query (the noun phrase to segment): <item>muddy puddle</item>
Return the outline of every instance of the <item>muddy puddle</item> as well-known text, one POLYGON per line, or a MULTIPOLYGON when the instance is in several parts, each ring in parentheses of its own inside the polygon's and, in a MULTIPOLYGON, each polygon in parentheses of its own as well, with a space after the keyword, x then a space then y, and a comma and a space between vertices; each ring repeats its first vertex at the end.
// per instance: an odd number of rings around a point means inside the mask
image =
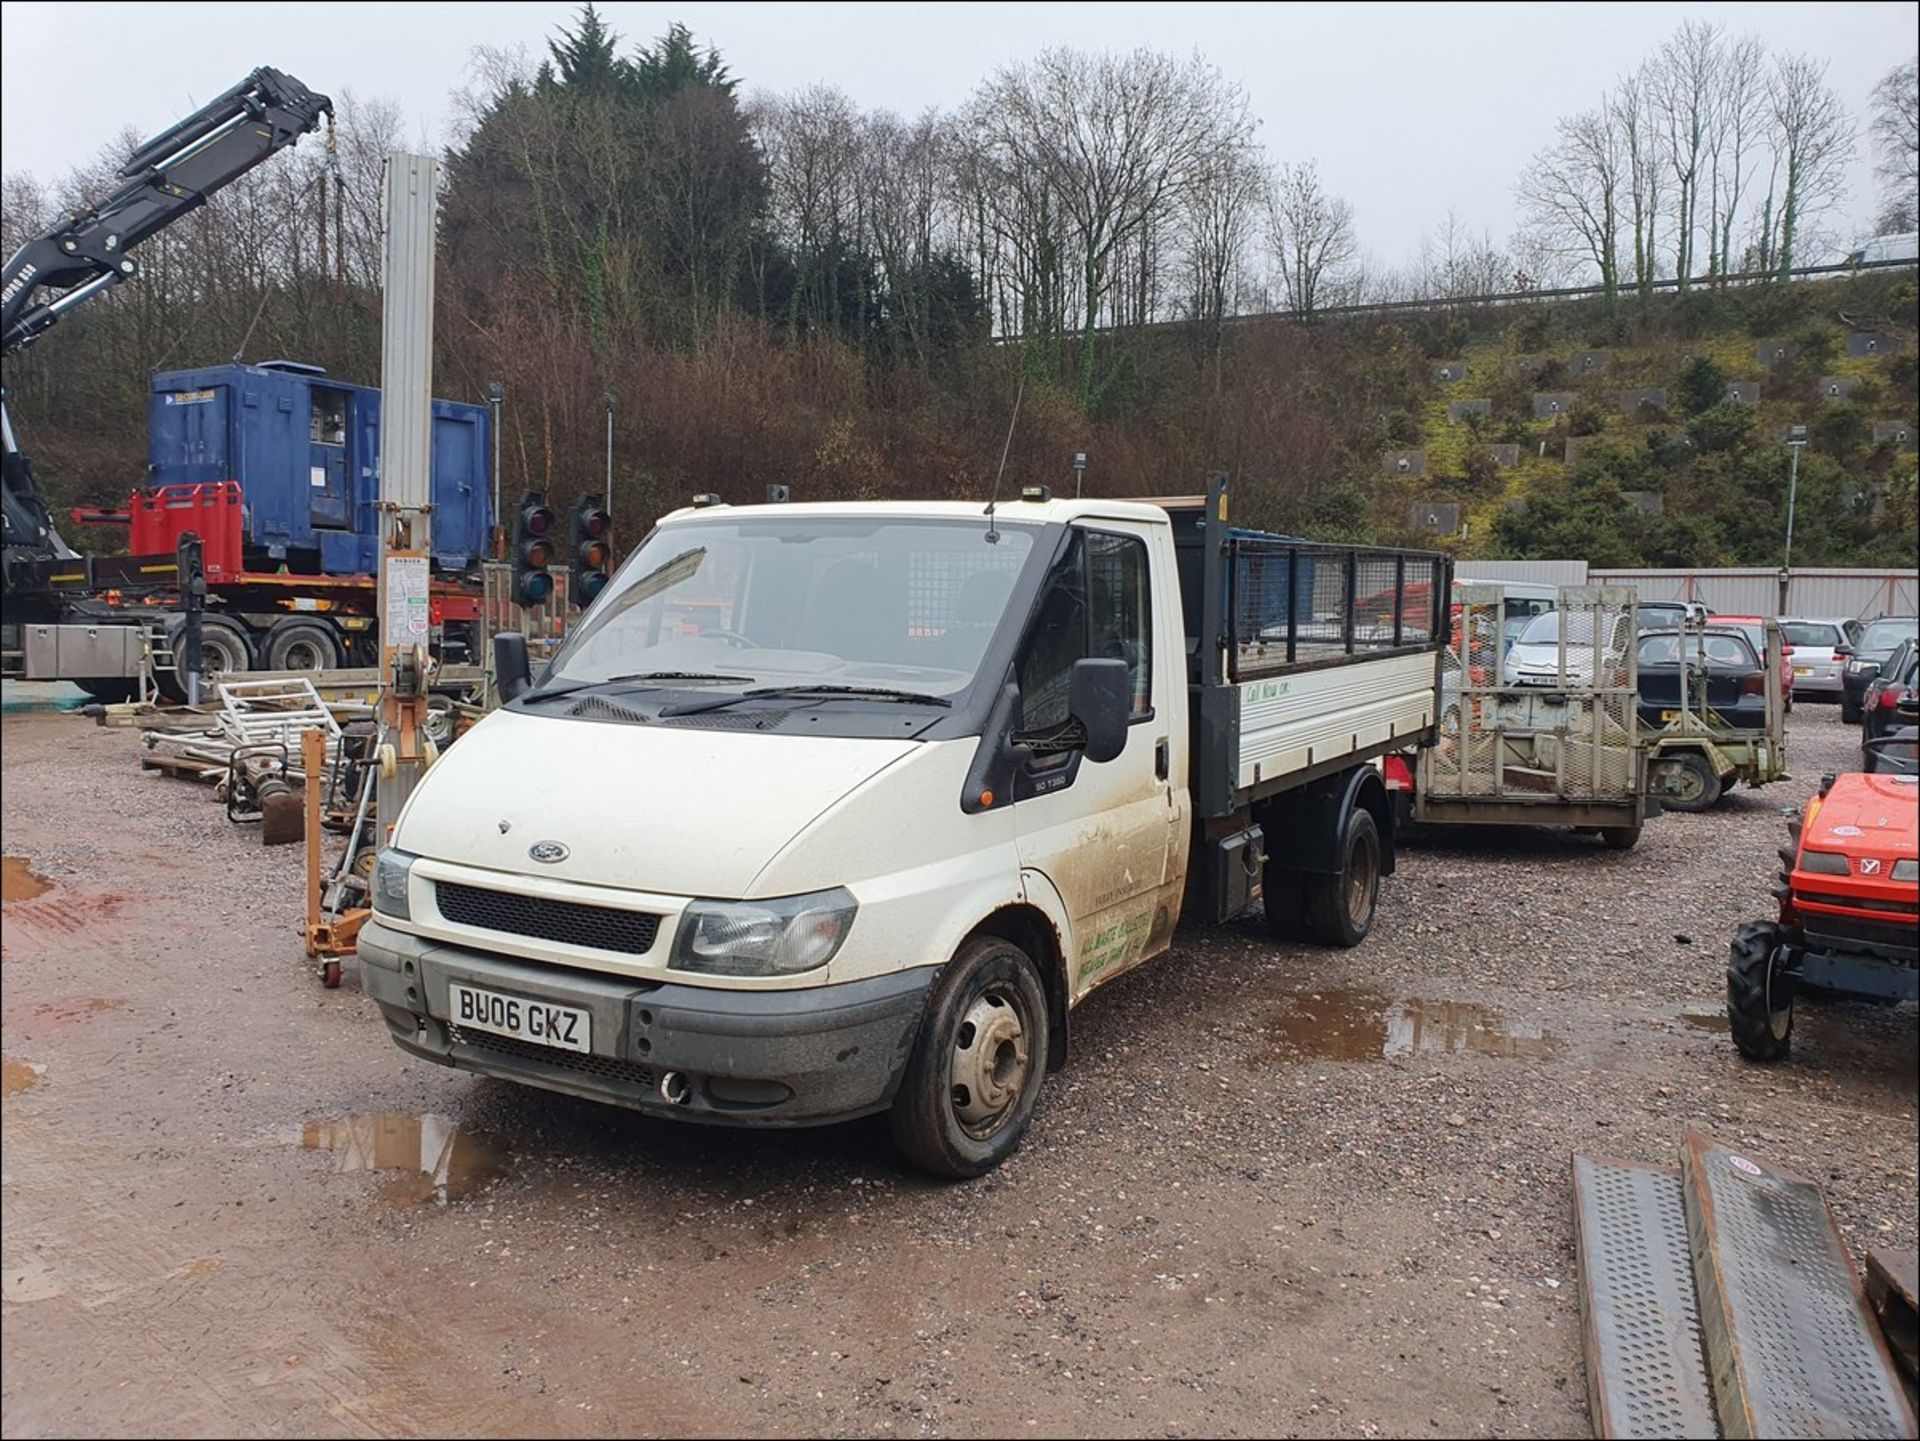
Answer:
POLYGON ((44 1067, 11 1058, 0 1058, 0 1098, 12 1098, 29 1090, 38 1084, 44 1071, 44 1067))
POLYGON ((1725 1032, 1728 1022, 1724 1006, 1702 1006, 1690 1007, 1681 1013, 1679 1019, 1686 1026, 1704 1031, 1725 1032))
POLYGON ((6 856, 0 859, 0 900, 8 903, 32 900, 52 889, 52 882, 33 871, 27 857, 6 856))
POLYGON ((1472 1003, 1406 997, 1398 998, 1356 988, 1302 996, 1263 1023, 1272 1047, 1251 1058, 1250 1064, 1302 1058, 1354 1061, 1431 1054, 1471 1053, 1491 1056, 1540 1058, 1557 1053, 1559 1038, 1539 1026, 1472 1003))
POLYGON ((338 1171, 389 1173, 379 1192, 383 1204, 397 1206, 449 1203, 481 1190, 504 1172, 502 1157, 447 1118, 433 1113, 380 1112, 307 1123, 301 1137, 302 1148, 332 1153, 338 1171))

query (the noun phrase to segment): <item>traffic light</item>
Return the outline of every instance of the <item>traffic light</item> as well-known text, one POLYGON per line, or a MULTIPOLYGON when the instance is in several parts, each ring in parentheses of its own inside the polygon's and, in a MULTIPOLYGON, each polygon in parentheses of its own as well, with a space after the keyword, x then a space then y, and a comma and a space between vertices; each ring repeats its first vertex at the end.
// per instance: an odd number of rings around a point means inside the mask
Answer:
POLYGON ((513 599, 521 606, 541 606, 552 597, 554 582, 548 568, 555 557, 555 516, 535 492, 528 492, 522 499, 515 517, 513 543, 513 599))
POLYGON ((571 597, 574 604, 584 610, 605 586, 609 578, 611 517, 608 511, 590 495, 583 495, 573 509, 571 517, 571 535, 573 555, 571 597))

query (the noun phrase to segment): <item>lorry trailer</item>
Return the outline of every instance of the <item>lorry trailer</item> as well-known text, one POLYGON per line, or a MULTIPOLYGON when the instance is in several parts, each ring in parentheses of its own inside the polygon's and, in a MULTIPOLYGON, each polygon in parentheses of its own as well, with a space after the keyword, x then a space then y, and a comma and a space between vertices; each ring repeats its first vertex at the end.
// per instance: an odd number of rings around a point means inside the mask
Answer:
MULTIPOLYGON (((126 699, 144 666, 151 666, 162 690, 179 700, 175 645, 185 625, 176 560, 182 538, 197 535, 208 590, 201 642, 206 675, 235 676, 259 670, 318 672, 373 663, 379 511, 380 391, 336 379, 317 366, 275 360, 157 373, 150 382, 148 482, 131 494, 126 510, 75 510, 75 524, 125 526, 127 556, 68 555, 17 562, 11 569, 6 612, 8 672, 33 680, 72 679, 102 700, 126 699)), ((493 521, 489 486, 490 416, 487 406, 436 399, 432 404, 433 620, 445 659, 472 659, 481 600, 476 570, 486 553, 493 521)))
POLYGON ((499 637, 495 665, 504 702, 427 771, 377 860, 358 952, 363 983, 401 1050, 445 1065, 696 1122, 797 1127, 886 1111, 902 1152, 934 1175, 968 1177, 993 1168, 1020 1143, 1045 1074, 1066 1062, 1072 1009, 1097 987, 1170 950, 1177 921, 1216 924, 1262 908, 1275 938, 1354 946, 1371 930, 1381 879, 1394 869, 1394 814, 1374 759, 1431 737, 1438 718, 1449 562, 1433 553, 1320 545, 1231 529, 1227 483, 1217 477, 1204 500, 1055 500, 1037 487, 1014 503, 699 504, 663 518, 533 682, 519 636, 499 637))

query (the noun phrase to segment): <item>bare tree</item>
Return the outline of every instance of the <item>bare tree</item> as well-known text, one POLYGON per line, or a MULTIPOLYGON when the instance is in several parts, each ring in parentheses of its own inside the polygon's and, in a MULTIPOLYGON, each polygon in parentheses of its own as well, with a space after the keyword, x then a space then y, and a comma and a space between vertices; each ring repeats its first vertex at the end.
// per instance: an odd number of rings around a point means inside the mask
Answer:
POLYGON ((1204 355, 1212 363, 1215 394, 1221 389, 1222 339, 1225 319, 1239 310, 1249 256, 1254 246, 1260 215, 1271 202, 1272 176, 1250 144, 1228 148, 1216 157, 1206 177, 1189 191, 1179 219, 1184 233, 1183 275, 1186 311, 1195 328, 1204 355))
POLYGON ((1221 145, 1245 139, 1253 129, 1244 93, 1197 55, 1184 62, 1144 50, 1121 56, 1054 49, 1030 63, 1005 67, 978 90, 971 109, 980 143, 1001 171, 1023 171, 1045 181, 1048 206, 1057 206, 1074 247, 1081 330, 1078 386, 1083 408, 1094 400, 1096 330, 1103 305, 1119 279, 1117 260, 1164 221, 1169 211, 1199 178, 1221 145))
POLYGON ((1314 162, 1282 166, 1274 185, 1270 215, 1270 240, 1277 257, 1288 308, 1310 316, 1321 304, 1325 286, 1354 260, 1358 249, 1350 203, 1326 190, 1320 182, 1314 162))
POLYGON ((1522 213, 1522 232, 1530 239, 1529 254, 1578 258, 1590 261, 1597 270, 1609 304, 1616 298, 1619 279, 1619 236, 1622 199, 1628 183, 1624 147, 1616 117, 1607 106, 1558 121, 1556 143, 1538 154, 1521 177, 1517 190, 1522 213))
POLYGON ((1887 72, 1872 93, 1870 133, 1876 157, 1876 174, 1884 184, 1883 204, 1877 227, 1882 234, 1913 230, 1916 225, 1916 192, 1920 192, 1920 57, 1914 57, 1887 72))
POLYGON ((1706 151, 1722 46, 1721 32, 1717 26, 1688 20, 1661 48, 1651 73, 1651 93, 1663 158, 1674 182, 1675 270, 1678 287, 1684 292, 1692 275, 1699 218, 1701 170, 1706 151))
POLYGON ((1610 108, 1625 151, 1632 226, 1634 283, 1643 301, 1649 299, 1659 270, 1657 236, 1664 197, 1664 170, 1659 158, 1652 95, 1653 85, 1648 66, 1643 66, 1620 83, 1610 108))
POLYGON ((1762 268, 1784 276, 1794 265, 1811 227, 1843 198, 1847 165, 1854 151, 1855 125, 1825 78, 1827 65, 1802 56, 1782 56, 1777 59, 1766 89, 1773 162, 1760 226, 1759 261, 1762 268))
POLYGON ((1415 295, 1420 298, 1461 299, 1507 291, 1512 283, 1515 269, 1511 256, 1494 244, 1488 234, 1473 235, 1451 209, 1436 234, 1422 237, 1415 295))
POLYGON ((1751 167, 1763 110, 1765 50, 1759 39, 1748 36, 1724 48, 1716 72, 1709 118, 1708 144, 1710 157, 1709 275, 1725 275, 1735 268, 1731 252, 1738 214, 1751 167))

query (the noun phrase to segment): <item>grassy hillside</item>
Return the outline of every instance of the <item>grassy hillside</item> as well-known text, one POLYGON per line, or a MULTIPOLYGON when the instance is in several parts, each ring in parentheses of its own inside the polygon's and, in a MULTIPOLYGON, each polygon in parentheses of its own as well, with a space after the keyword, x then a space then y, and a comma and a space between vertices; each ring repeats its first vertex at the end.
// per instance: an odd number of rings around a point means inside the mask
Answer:
MULTIPOLYGON (((1801 457, 1795 543, 1796 564, 1912 564, 1915 556, 1915 287, 1910 273, 1654 298, 1650 303, 1536 305, 1409 321, 1430 364, 1422 380, 1370 423, 1375 449, 1366 505, 1375 533, 1413 540, 1412 507, 1433 501, 1458 503, 1465 534, 1432 538, 1465 556, 1583 556, 1599 564, 1777 564, 1785 521, 1789 425, 1806 425, 1810 441, 1801 457), (1403 448, 1424 452, 1425 475, 1388 474, 1381 457, 1403 448), (1564 397, 1557 412, 1537 414, 1536 395, 1564 397), (1449 414, 1459 401, 1486 402, 1486 414, 1449 414), (1664 391, 1629 411, 1628 392, 1664 391), (1495 463, 1495 446, 1514 446, 1512 464, 1495 463), (1461 379, 1445 379, 1441 363, 1463 364, 1461 379), (1905 440, 1886 436, 1889 425, 1905 427, 1905 440)), ((1387 349, 1393 325, 1379 325, 1367 339, 1371 349, 1387 349)))

